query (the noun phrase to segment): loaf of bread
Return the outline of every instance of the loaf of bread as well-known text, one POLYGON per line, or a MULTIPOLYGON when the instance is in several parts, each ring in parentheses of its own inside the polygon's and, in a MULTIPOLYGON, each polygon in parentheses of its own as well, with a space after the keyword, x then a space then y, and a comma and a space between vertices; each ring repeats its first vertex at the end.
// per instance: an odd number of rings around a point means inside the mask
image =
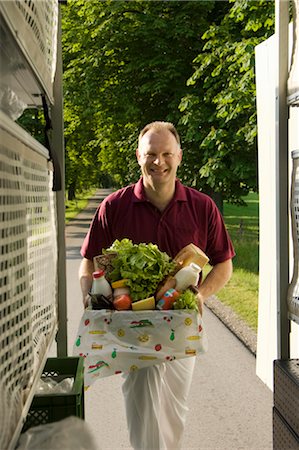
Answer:
POLYGON ((201 267, 201 269, 208 263, 209 259, 207 255, 198 247, 192 243, 190 243, 182 249, 180 251, 175 257, 174 259, 178 264, 178 268, 181 268, 189 265, 192 263, 194 263, 201 267))
POLYGON ((195 245, 191 243, 183 248, 175 257, 174 260, 177 264, 176 268, 172 274, 166 277, 160 285, 159 285, 155 296, 157 301, 164 295, 166 291, 176 286, 176 281, 174 277, 175 273, 180 270, 180 269, 193 263, 197 264, 201 269, 208 263, 209 259, 205 253, 201 249, 195 245))

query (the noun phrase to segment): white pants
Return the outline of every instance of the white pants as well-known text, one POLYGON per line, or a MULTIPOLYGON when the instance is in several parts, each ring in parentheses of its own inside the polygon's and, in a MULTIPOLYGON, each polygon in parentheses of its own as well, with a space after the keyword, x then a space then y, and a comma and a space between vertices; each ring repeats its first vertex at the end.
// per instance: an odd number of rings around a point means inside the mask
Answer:
POLYGON ((180 449, 181 447, 187 411, 188 411, 187 400, 191 384, 195 361, 195 357, 189 357, 189 358, 171 361, 152 366, 138 370, 127 375, 122 387, 126 409, 127 421, 131 444, 135 450, 145 449, 148 450, 165 450, 180 449))

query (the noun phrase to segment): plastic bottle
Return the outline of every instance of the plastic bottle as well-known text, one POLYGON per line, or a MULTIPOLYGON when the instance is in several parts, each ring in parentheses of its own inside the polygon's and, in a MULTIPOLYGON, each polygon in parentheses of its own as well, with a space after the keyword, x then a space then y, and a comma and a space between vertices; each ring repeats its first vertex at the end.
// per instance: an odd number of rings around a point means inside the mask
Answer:
POLYGON ((157 309, 162 310, 168 310, 173 308, 173 304, 180 295, 180 293, 176 290, 171 288, 167 291, 164 294, 161 299, 157 302, 156 307, 157 309))
POLYGON ((187 289, 190 285, 196 286, 198 283, 199 279, 199 275, 201 271, 201 267, 194 263, 191 263, 191 264, 179 270, 174 276, 176 283, 175 289, 179 291, 183 291, 187 289))
POLYGON ((112 298, 112 288, 109 283, 106 279, 105 277, 105 273, 102 269, 97 271, 93 272, 93 281, 91 290, 91 294, 94 295, 102 295, 106 297, 107 299, 111 300, 112 298))

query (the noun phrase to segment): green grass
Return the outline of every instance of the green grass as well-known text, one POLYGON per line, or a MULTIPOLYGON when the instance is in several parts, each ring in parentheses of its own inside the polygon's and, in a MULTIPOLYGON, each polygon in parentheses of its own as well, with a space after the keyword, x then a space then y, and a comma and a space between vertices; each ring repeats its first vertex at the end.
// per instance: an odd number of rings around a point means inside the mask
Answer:
POLYGON ((231 307, 252 329, 257 330, 258 304, 258 275, 239 268, 234 268, 233 276, 225 288, 220 291, 217 296, 221 302, 231 307))
POLYGON ((92 190, 85 191, 77 195, 76 199, 72 200, 73 201, 66 200, 65 204, 66 208, 65 215, 65 222, 66 224, 72 219, 76 217, 87 205, 89 199, 95 191, 95 189, 90 189, 92 190))
POLYGON ((224 205, 224 219, 236 252, 236 256, 233 261, 234 269, 233 275, 226 287, 217 293, 217 297, 225 304, 230 306, 247 324, 255 330, 257 330, 258 302, 258 292, 259 270, 258 266, 259 256, 259 203, 257 194, 251 193, 244 199, 249 206, 238 206, 227 204, 224 205))

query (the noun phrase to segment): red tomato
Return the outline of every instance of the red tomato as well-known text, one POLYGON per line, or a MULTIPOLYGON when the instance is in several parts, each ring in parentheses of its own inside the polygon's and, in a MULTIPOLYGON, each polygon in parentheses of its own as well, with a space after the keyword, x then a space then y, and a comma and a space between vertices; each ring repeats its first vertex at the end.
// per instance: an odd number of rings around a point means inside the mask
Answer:
POLYGON ((113 301, 114 308, 117 310, 127 310, 131 309, 131 307, 132 301, 130 296, 126 294, 122 294, 124 295, 117 296, 113 301))

